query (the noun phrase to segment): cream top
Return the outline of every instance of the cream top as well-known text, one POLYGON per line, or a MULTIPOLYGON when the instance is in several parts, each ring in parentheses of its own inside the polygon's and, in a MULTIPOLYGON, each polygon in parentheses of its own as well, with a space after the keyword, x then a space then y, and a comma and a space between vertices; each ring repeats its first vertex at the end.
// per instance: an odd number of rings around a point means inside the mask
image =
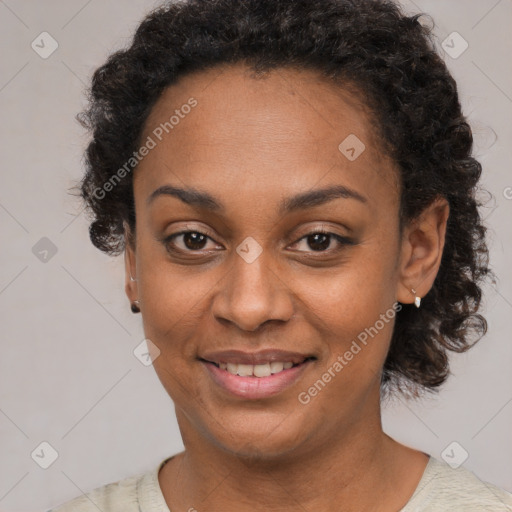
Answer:
MULTIPOLYGON (((512 494, 491 484, 483 482, 468 470, 462 467, 455 469, 431 456, 421 479, 410 500, 399 512, 505 512, 512 512, 512 494)), ((158 477, 159 470, 172 456, 163 461, 150 471, 99 487, 81 496, 75 498, 47 512, 126 512, 171 512, 166 503, 159 484, 158 477)), ((192 504, 187 512, 201 509, 201 504, 192 504)))

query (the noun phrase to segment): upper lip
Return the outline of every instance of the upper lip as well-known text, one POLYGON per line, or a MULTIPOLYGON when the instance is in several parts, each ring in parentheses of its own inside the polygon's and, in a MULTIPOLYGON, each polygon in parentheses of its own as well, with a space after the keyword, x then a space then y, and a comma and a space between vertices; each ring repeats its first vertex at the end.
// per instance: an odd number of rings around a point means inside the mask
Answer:
POLYGON ((201 359, 218 364, 222 362, 226 363, 256 365, 271 362, 291 362, 294 364, 299 364, 314 356, 300 353, 274 349, 268 349, 255 352, 247 352, 232 349, 234 350, 228 350, 204 353, 200 358, 201 359))

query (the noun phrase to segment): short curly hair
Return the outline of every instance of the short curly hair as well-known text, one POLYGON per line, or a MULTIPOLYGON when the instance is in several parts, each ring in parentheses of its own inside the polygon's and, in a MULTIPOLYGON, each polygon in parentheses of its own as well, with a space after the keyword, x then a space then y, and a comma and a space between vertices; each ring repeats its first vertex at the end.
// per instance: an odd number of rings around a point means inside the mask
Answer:
POLYGON ((96 247, 111 255, 121 254, 125 247, 125 222, 134 231, 136 226, 131 172, 105 194, 105 185, 138 147, 146 118, 163 91, 187 73, 229 63, 245 63, 258 72, 288 66, 320 71, 326 79, 342 79, 347 86, 354 85, 370 106, 383 146, 398 167, 400 176, 400 230, 438 197, 446 198, 450 207, 444 251, 440 267, 432 288, 424 298, 420 310, 405 303, 397 315, 389 351, 382 373, 382 389, 417 395, 419 391, 436 391, 449 375, 447 351, 464 352, 488 330, 485 319, 479 313, 482 280, 491 272, 483 222, 478 211, 477 184, 481 174, 481 165, 472 155, 472 132, 461 110, 456 84, 436 50, 432 29, 421 23, 422 15, 407 16, 396 2, 382 0, 184 0, 166 3, 149 13, 137 29, 130 47, 113 53, 93 75, 88 107, 76 117, 93 135, 85 154, 86 171, 78 188, 91 217, 90 238, 96 247))

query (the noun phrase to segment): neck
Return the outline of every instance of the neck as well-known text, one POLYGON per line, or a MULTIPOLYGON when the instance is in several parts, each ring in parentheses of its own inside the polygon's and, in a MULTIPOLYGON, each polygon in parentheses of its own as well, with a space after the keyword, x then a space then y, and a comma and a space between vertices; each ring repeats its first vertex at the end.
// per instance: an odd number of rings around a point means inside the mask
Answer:
POLYGON ((187 419, 177 411, 186 451, 176 456, 160 478, 164 495, 172 510, 222 510, 226 512, 237 511, 290 511, 302 508, 308 510, 347 510, 376 509, 378 502, 397 503, 395 510, 403 505, 412 492, 421 475, 416 468, 412 487, 405 489, 405 495, 397 497, 396 482, 398 465, 404 467, 405 449, 382 432, 379 405, 376 413, 354 422, 343 430, 339 428, 326 440, 307 444, 279 457, 269 457, 261 454, 248 457, 241 457, 214 444, 189 424, 187 419))

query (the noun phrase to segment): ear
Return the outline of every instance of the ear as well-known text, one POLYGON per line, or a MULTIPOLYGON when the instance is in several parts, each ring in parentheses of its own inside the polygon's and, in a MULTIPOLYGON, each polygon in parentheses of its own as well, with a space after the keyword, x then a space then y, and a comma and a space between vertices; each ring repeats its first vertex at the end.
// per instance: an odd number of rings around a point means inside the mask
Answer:
POLYGON ((134 243, 134 239, 129 226, 125 221, 124 225, 125 235, 125 250, 124 254, 125 268, 125 292, 131 304, 138 299, 136 264, 136 257, 134 243))
POLYGON ((404 304, 413 303, 416 296, 423 297, 428 293, 432 286, 440 266, 445 242, 446 229, 449 212, 449 205, 445 198, 438 198, 432 203, 415 219, 410 222, 404 229, 402 237, 399 276, 397 291, 397 301, 404 304))

